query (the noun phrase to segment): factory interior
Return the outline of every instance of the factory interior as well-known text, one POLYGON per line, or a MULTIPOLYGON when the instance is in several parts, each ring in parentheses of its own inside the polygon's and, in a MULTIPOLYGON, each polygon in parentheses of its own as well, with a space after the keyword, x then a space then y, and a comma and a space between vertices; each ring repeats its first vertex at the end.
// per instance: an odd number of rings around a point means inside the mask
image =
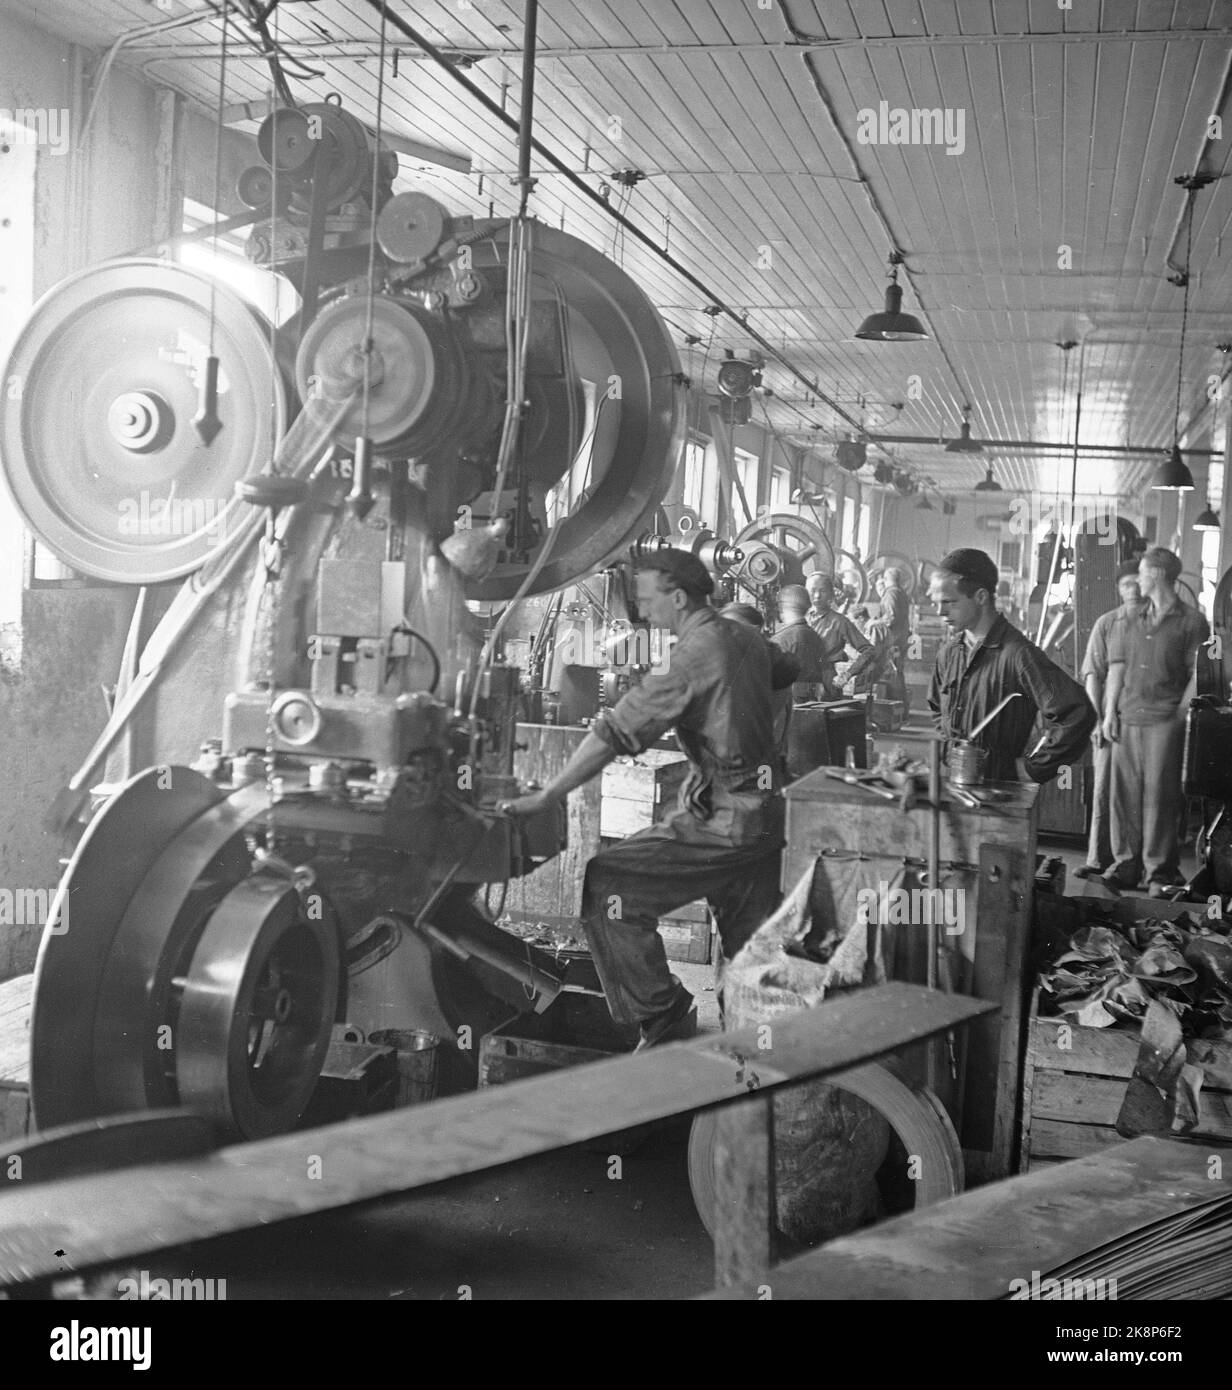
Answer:
POLYGON ((1232 471, 1232 8, 1201 0, 0 0, 0 1300, 70 1303, 59 1359, 103 1359, 87 1333, 121 1301, 1056 1301, 1037 1359, 1090 1324, 1092 1358, 1180 1360, 1180 1323, 1111 1305, 1232 1299, 1232 471))

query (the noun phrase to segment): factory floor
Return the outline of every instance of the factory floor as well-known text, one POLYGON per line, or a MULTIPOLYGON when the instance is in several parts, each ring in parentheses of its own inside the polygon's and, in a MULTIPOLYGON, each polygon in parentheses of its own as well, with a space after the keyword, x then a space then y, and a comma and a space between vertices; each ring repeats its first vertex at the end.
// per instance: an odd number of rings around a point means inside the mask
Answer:
MULTIPOLYGON (((198 1277, 226 1278, 229 1299, 370 1299, 453 1300, 463 1296, 499 1300, 679 1299, 702 1294, 713 1286, 712 1245, 694 1210, 687 1175, 688 1121, 661 1126, 616 1165, 602 1141, 434 1187, 397 1201, 269 1228, 259 1235, 216 1241, 191 1253, 191 1272, 198 1277)), ((672 967, 697 998, 702 1030, 719 1028, 711 966, 676 964, 672 967)), ((1071 839, 1042 837, 1040 850, 1066 860, 1068 893, 1081 893, 1084 885, 1072 875, 1085 859, 1082 845, 1071 839)), ((187 1263, 150 1272, 185 1275, 187 1263)), ((1191 852, 1182 864, 1186 875, 1194 870, 1191 852)))
MULTIPOLYGON (((614 1165, 610 1146, 599 1141, 443 1184, 401 1199, 320 1218, 311 1218, 200 1246, 174 1265, 150 1267, 151 1277, 226 1278, 228 1299, 358 1299, 457 1300, 467 1288, 472 1299, 508 1300, 675 1299, 694 1297, 713 1288, 713 1246, 693 1207, 686 1166, 689 1119, 659 1126, 614 1165)), ((698 999, 700 1028, 719 1030, 712 966, 673 964, 673 969, 698 999)))

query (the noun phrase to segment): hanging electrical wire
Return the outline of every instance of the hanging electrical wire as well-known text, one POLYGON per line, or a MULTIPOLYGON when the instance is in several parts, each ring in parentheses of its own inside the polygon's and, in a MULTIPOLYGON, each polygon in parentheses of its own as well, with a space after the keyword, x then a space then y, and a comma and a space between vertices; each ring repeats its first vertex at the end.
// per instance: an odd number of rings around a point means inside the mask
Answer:
MULTIPOLYGON (((216 351, 217 299, 217 276, 211 275, 209 280, 208 349, 201 386, 198 411, 193 421, 194 430, 208 448, 223 428, 218 413, 219 360, 216 351)), ((217 99, 214 161, 213 198, 216 215, 221 206, 223 121, 226 95, 230 8, 224 5, 222 16, 219 81, 217 99)), ((216 219, 212 236, 212 255, 218 257, 218 225, 216 219)))

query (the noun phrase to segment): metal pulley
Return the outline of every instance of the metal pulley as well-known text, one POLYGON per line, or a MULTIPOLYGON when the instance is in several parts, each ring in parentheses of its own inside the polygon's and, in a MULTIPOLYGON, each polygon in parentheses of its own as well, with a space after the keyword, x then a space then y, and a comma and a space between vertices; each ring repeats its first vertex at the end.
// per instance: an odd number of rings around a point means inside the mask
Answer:
MULTIPOLYGON (((281 107, 268 115, 258 131, 257 146, 263 160, 284 180, 292 184, 291 206, 303 210, 308 206, 313 168, 323 151, 327 154, 328 175, 323 194, 327 207, 332 211, 370 192, 374 139, 365 125, 335 102, 327 101, 295 107, 281 107)), ((397 155, 384 148, 380 151, 382 183, 390 184, 397 173, 397 155)))
POLYGON ((70 931, 44 933, 36 969, 31 1029, 31 1093, 39 1129, 112 1114, 187 1105, 211 1116, 232 1137, 255 1138, 289 1128, 317 1085, 336 1012, 341 954, 334 914, 323 893, 299 894, 294 885, 255 866, 246 838, 268 812, 265 787, 251 784, 229 795, 187 767, 149 769, 124 786, 86 827, 58 891, 71 905, 70 931))
POLYGON ((155 584, 191 573, 250 516, 233 491, 237 481, 262 469, 286 426, 286 393, 270 344, 271 327, 257 311, 224 286, 172 262, 133 259, 110 262, 62 281, 39 302, 18 339, 5 370, 11 404, 0 421, 0 448, 6 484, 27 525, 65 564, 87 575, 114 582, 155 584), (207 445, 194 427, 210 352, 212 310, 218 374, 215 401, 220 429, 207 445))
MULTIPOLYGON (((410 300, 378 295, 346 295, 324 306, 303 336, 296 362, 296 381, 307 410, 328 410, 331 402, 343 399, 369 374, 367 433, 375 453, 386 458, 408 457, 448 441, 452 435, 461 443, 484 418, 485 390, 443 321, 410 300), (371 308, 371 351, 365 352, 371 308)), ((360 395, 335 426, 335 439, 349 447, 360 433, 365 416, 360 395)))
POLYGON ((392 260, 402 264, 411 264, 425 260, 434 253, 450 234, 451 220, 446 210, 429 195, 416 191, 407 191, 390 198, 381 209, 376 228, 377 240, 382 252, 392 260))

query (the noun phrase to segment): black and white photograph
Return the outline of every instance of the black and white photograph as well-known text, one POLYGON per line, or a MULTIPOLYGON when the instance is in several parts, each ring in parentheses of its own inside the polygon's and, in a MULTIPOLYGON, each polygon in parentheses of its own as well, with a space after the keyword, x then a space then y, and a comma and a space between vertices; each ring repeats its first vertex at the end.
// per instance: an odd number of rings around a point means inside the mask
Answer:
MULTIPOLYGON (((0 0, 0 1298, 5 1334, 44 1375, 70 1361, 168 1373, 221 1354, 240 1305, 310 1373, 315 1303, 831 1302, 868 1305, 846 1332, 905 1360, 966 1349, 930 1303, 1050 1303, 982 1315, 988 1355, 1049 1376, 1055 1364, 1219 1368, 1207 1304, 1232 1299, 1232 0, 0 0)), ((373 1329, 340 1322, 355 1377, 373 1329)))

